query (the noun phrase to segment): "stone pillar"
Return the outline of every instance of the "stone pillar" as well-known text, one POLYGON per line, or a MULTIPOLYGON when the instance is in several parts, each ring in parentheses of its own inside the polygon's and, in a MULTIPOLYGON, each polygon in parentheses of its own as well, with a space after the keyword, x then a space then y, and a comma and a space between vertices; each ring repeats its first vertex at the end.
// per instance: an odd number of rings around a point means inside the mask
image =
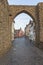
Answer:
POLYGON ((39 16, 40 28, 40 47, 43 48, 43 3, 40 3, 38 4, 39 8, 39 16))
POLYGON ((10 41, 12 41, 12 23, 13 21, 12 16, 9 16, 9 25, 10 37, 10 41))
POLYGON ((37 4, 35 13, 36 15, 35 22, 35 26, 36 32, 35 30, 36 36, 36 46, 38 46, 39 48, 40 42, 40 28, 39 17, 39 9, 37 4))
POLYGON ((1 0, 0 3, 0 56, 7 52, 11 45, 10 38, 10 33, 9 29, 10 29, 9 25, 9 21, 8 10, 8 4, 6 0, 1 1, 3 0, 1 0))

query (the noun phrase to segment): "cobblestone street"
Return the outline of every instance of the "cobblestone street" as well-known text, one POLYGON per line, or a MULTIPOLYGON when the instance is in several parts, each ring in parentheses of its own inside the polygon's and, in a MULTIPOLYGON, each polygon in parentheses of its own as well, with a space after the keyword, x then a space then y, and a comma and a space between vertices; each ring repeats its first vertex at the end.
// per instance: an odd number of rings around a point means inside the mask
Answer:
POLYGON ((21 38, 17 38, 13 41, 12 45, 13 45, 10 51, 2 58, 0 58, 0 65, 43 65, 43 51, 42 51, 38 48, 34 46, 34 42, 31 41, 31 43, 29 39, 23 37, 21 38))

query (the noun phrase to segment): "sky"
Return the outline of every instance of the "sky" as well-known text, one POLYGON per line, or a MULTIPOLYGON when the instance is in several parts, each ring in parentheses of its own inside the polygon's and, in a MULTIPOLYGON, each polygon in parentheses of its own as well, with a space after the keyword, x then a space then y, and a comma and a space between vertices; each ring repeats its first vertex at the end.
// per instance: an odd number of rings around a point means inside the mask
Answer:
POLYGON ((14 25, 15 29, 20 29, 20 27, 21 27, 23 31, 28 23, 29 25, 29 21, 33 19, 28 15, 26 13, 22 13, 20 14, 14 19, 15 23, 14 25))
POLYGON ((8 0, 9 4, 12 5, 10 4, 15 5, 37 5, 37 3, 42 2, 43 2, 43 0, 8 0))
MULTIPOLYGON (((20 26, 24 31, 24 29, 29 22, 31 18, 30 16, 25 13, 22 13, 20 14, 14 19, 15 23, 14 25, 15 29, 20 29, 20 26)), ((36 5, 40 2, 43 2, 43 0, 8 0, 9 5, 36 5)))

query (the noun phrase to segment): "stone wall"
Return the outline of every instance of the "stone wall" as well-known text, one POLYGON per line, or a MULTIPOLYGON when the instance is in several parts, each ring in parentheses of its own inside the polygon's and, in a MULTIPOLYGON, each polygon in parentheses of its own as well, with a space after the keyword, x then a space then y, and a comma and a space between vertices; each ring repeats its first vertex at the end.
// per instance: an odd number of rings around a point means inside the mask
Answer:
POLYGON ((42 47, 43 49, 43 3, 39 3, 38 5, 39 9, 39 17, 40 29, 40 47, 42 47))
POLYGON ((10 30, 8 29, 10 29, 9 25, 9 21, 8 10, 8 3, 5 1, 0 1, 0 55, 1 55, 7 52, 8 51, 8 47, 9 49, 11 45, 10 34, 10 30))
POLYGON ((39 16, 40 28, 40 41, 43 42, 43 3, 39 3, 39 16))

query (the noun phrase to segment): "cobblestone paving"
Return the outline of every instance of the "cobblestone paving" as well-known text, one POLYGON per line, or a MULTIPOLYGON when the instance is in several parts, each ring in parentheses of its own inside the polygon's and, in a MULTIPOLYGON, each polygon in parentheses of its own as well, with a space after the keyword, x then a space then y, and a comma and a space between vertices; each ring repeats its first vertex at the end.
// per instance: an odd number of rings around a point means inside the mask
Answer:
POLYGON ((30 40, 26 38, 22 37, 24 38, 18 38, 14 40, 12 44, 13 44, 13 45, 10 51, 2 58, 0 58, 0 65, 43 65, 43 51, 42 51, 36 47, 35 47, 33 43, 35 42, 30 42, 30 40))

